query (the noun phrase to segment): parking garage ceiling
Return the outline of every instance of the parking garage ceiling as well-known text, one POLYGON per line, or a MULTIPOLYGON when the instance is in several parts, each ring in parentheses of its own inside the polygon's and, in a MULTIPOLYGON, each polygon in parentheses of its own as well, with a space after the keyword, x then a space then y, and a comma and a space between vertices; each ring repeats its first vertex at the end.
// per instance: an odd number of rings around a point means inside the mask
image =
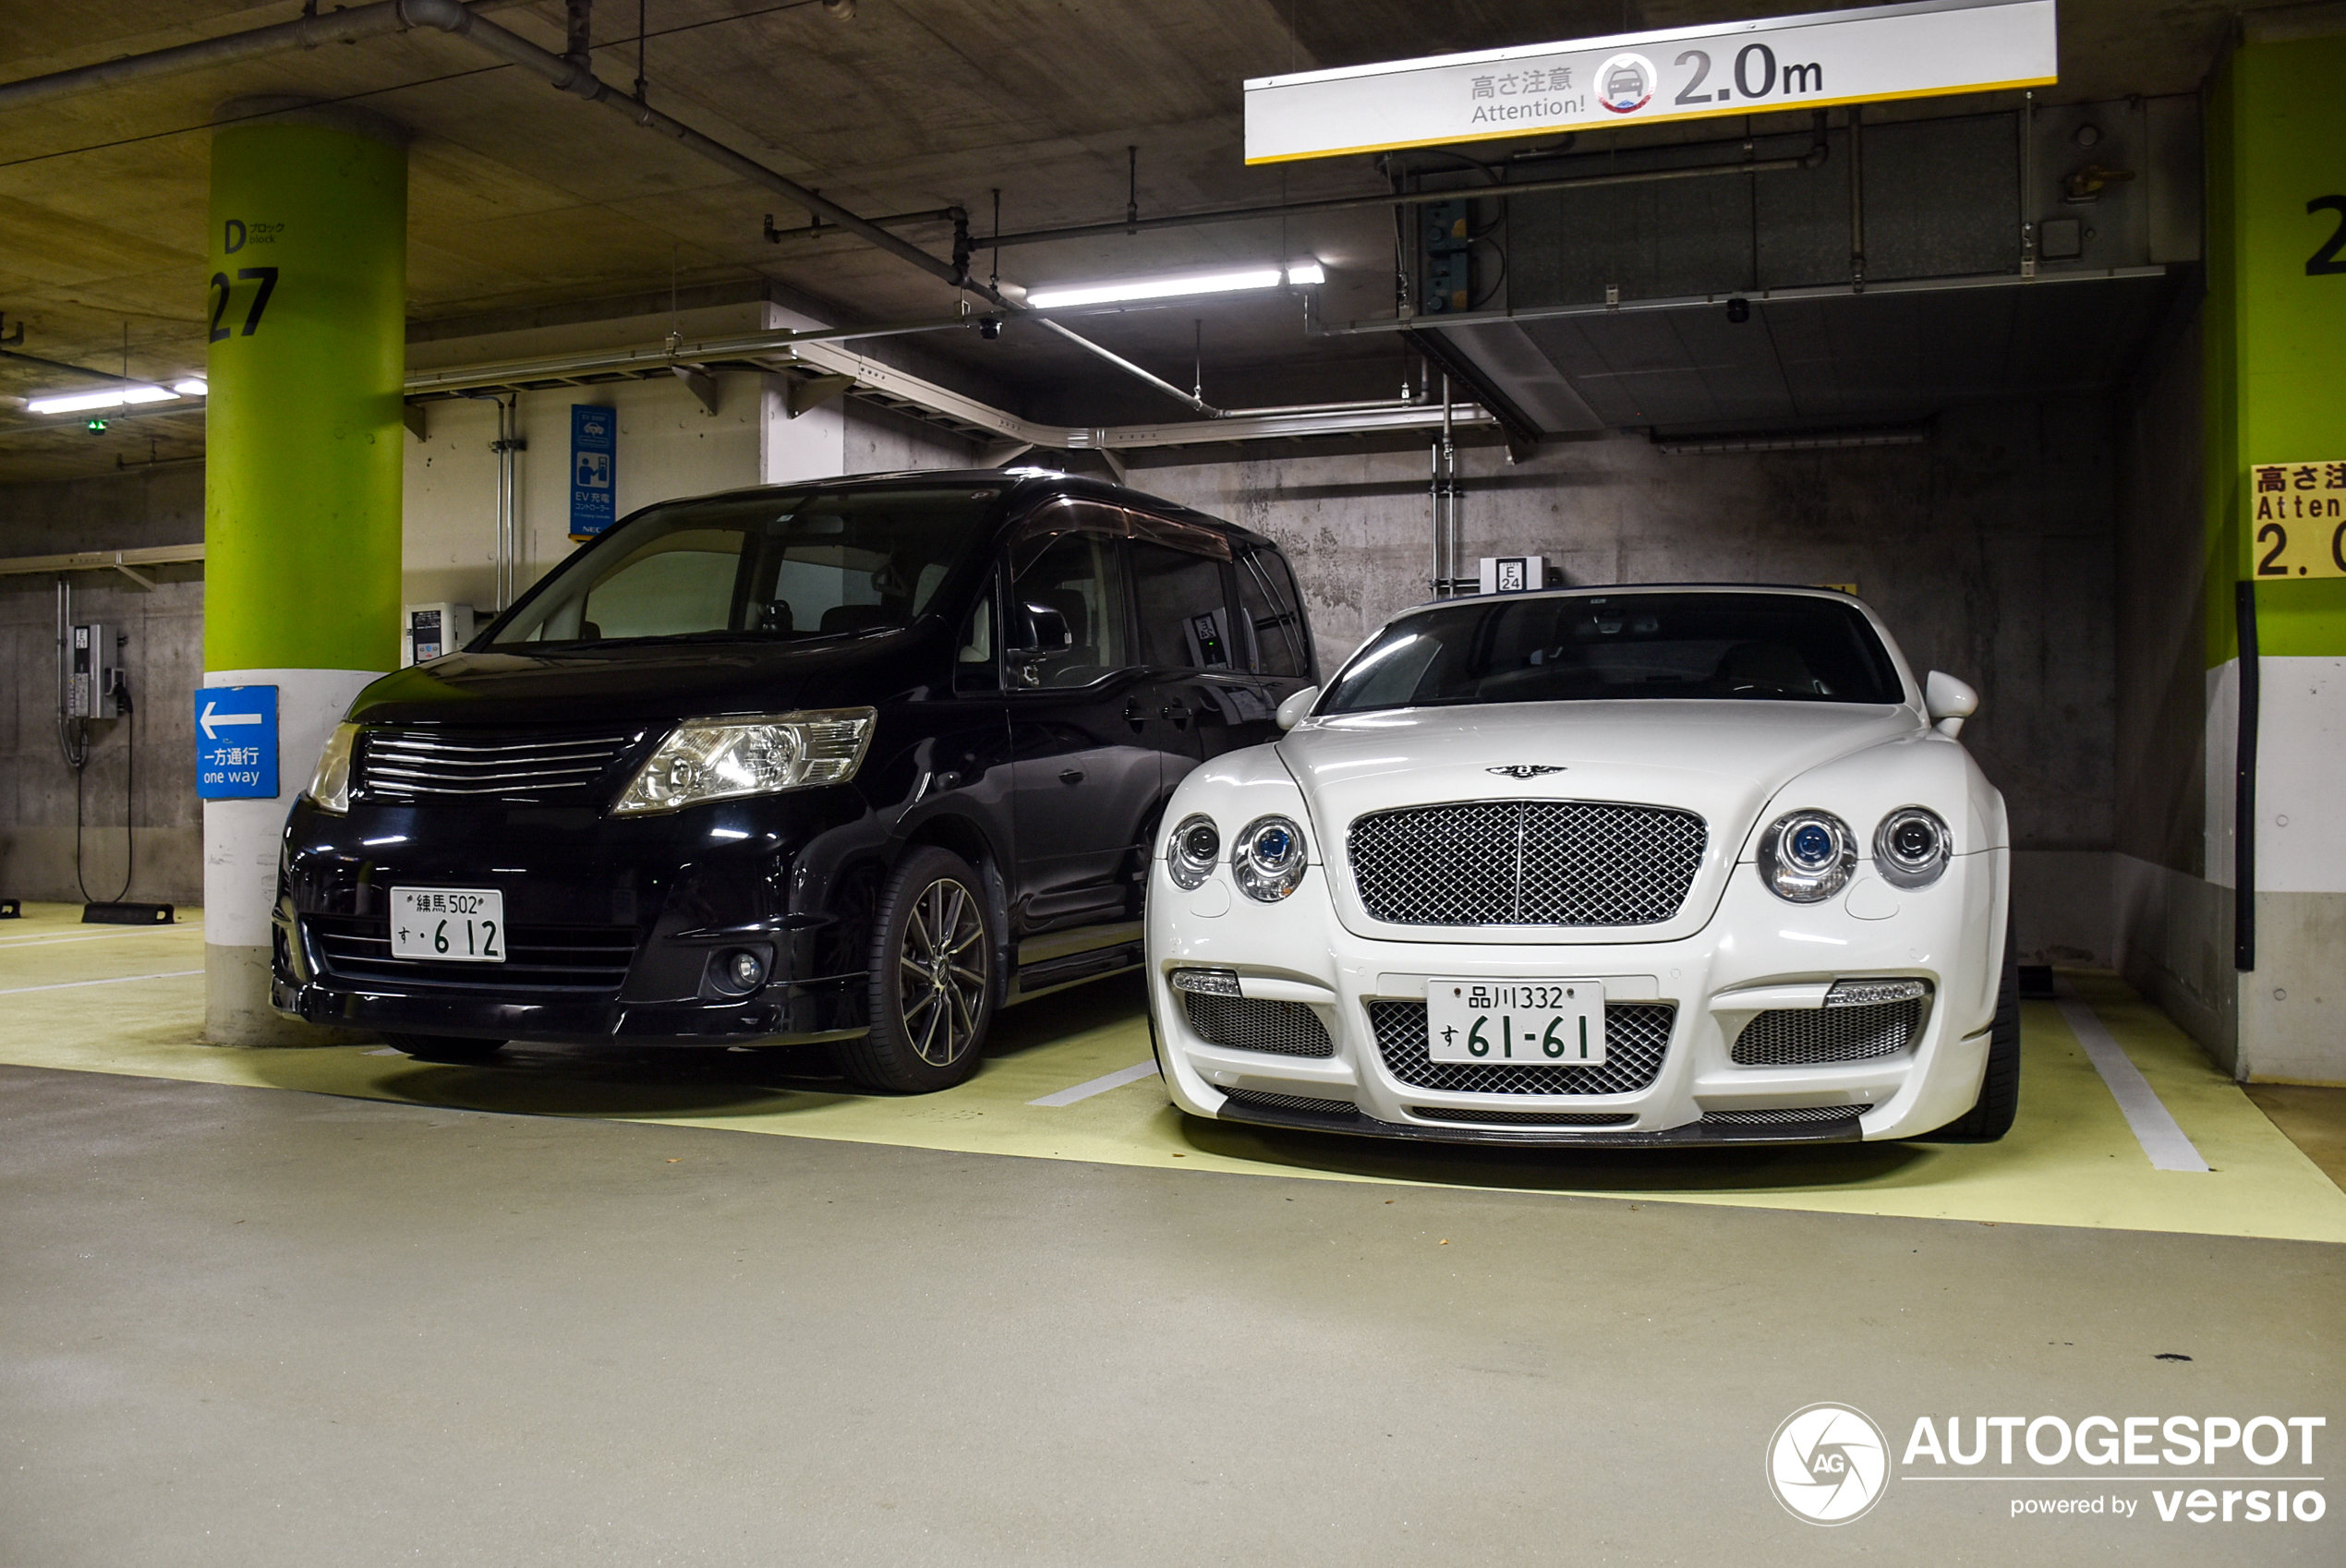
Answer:
MULTIPOLYGON (((412 134, 408 314, 417 337, 526 322, 598 300, 743 300, 768 291, 843 323, 935 317, 956 305, 951 284, 838 232, 767 239, 808 222, 773 194, 439 32, 417 30, 143 80, 0 114, 0 337, 25 329, 15 353, 150 379, 201 369, 208 129, 233 100, 284 94, 351 103, 394 119, 412 134)), ((642 75, 651 105, 867 217, 965 209, 977 235, 990 231, 997 190, 1005 232, 1188 212, 1380 192, 1386 176, 1365 156, 1249 169, 1241 161, 1240 82, 1265 73, 1751 16, 1748 0, 1465 0, 1436 6, 1404 0, 1169 0, 1143 6, 1061 0, 648 0, 639 7, 606 0, 593 10, 593 68, 622 90, 642 75)), ((2156 301, 2139 286, 2062 307, 2008 297, 1919 296, 1859 320, 1812 302, 1767 306, 1757 332, 1729 338, 1709 320, 1528 321, 1521 331, 1600 427, 1908 416, 1953 398, 2074 390, 2122 374, 2156 301)), ((1393 396, 1418 359, 1398 333, 1312 333, 1293 298, 1272 297, 1084 318, 1084 333, 1185 386, 1201 371, 1208 398, 1250 403, 1393 396)), ((1391 315, 1394 218, 1373 208, 1023 245, 999 253, 1001 279, 1022 286, 1310 256, 1328 268, 1317 314, 1322 327, 1391 315)), ((2209 0, 2064 0, 2062 83, 2047 104, 2195 91, 2238 6, 2209 0)), ((1183 410, 1061 342, 1015 326, 998 342, 951 332, 893 350, 927 373, 1036 418, 1080 424, 1180 416, 1183 410)), ((288 0, 84 0, 9 9, 0 19, 0 83, 294 19, 288 0)), ((0 480, 61 476, 200 451, 199 414, 120 421, 102 438, 71 428, 28 433, 19 407, 0 405, 0 480)), ((1715 125, 1586 134, 1563 154, 1581 162, 1719 133, 1715 125)), ((564 47, 563 6, 489 2, 475 8, 548 50, 564 47)), ((2005 94, 1883 108, 1882 118, 2012 111, 2005 94)), ((54 371, 0 360, 0 398, 54 387, 54 371)), ((950 249, 950 226, 924 219, 894 231, 937 255, 950 249)), ((1806 115, 1756 121, 1753 132, 1804 133, 1806 115)), ((1478 146, 1486 161, 1531 146, 1478 146)))

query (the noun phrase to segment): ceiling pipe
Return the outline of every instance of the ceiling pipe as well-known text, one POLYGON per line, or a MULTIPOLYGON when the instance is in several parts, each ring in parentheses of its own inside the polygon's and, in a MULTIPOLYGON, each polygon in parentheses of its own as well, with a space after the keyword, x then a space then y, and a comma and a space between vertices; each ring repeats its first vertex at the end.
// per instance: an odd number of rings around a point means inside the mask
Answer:
POLYGON ((1796 156, 1514 182, 1326 199, 1035 230, 975 237, 970 243, 975 249, 1043 243, 1371 208, 1408 207, 1445 201, 1540 194, 1631 184, 1815 168, 1826 162, 1829 147, 1820 134, 1809 152, 1796 156))
POLYGON ((93 90, 228 64, 291 49, 314 49, 328 43, 353 43, 408 30, 398 0, 381 0, 377 3, 339 9, 326 15, 305 14, 295 20, 143 54, 120 57, 91 66, 0 84, 0 114, 93 90))

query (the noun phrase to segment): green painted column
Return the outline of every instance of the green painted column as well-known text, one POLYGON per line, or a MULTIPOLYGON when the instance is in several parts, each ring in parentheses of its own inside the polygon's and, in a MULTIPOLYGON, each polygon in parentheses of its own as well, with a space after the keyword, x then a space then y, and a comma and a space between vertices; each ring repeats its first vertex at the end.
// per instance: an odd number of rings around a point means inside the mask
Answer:
POLYGON ((2236 887, 2234 772, 2243 683, 2234 597, 2239 582, 2255 582, 2257 750, 2253 814, 2255 968, 2237 977, 2235 1072, 2244 1078, 2346 1083, 2346 987, 2339 984, 2340 934, 2346 931, 2346 821, 2335 811, 2336 781, 2346 769, 2346 565, 2328 577, 2329 528, 2296 523, 2312 501, 2336 505, 2346 466, 2346 35, 2260 38, 2253 16, 2248 38, 2220 70, 2207 117, 2207 260, 2203 464, 2207 549, 2207 874, 2212 883, 2236 887), (2257 541, 2259 485, 2267 501, 2290 507, 2289 565, 2274 561, 2275 535, 2257 541))
POLYGON ((268 1006, 272 909, 279 838, 292 800, 308 783, 320 746, 357 690, 396 664, 400 598, 406 154, 395 127, 341 108, 294 106, 214 133, 209 218, 205 685, 276 687, 280 752, 275 799, 205 802, 207 1035, 224 1044, 293 1044, 322 1040, 322 1032, 276 1016, 268 1006))

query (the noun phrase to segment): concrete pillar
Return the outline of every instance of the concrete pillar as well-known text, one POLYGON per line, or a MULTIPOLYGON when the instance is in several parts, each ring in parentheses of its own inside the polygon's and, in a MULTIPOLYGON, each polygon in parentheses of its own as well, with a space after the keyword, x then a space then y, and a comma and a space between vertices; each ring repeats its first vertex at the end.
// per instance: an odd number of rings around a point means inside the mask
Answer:
POLYGON ((2337 778, 2346 768, 2346 417, 2339 376, 2346 361, 2346 259, 2335 238, 2346 213, 2346 35, 2277 37, 2250 23, 2249 38, 2227 61, 2209 103, 2206 395, 2207 875, 2225 889, 2235 888, 2235 757, 2243 687, 2235 585, 2254 582, 2260 708, 2253 813, 2255 968, 2237 976, 2234 1071, 2241 1078, 2346 1084, 2346 992, 2339 964, 2346 947, 2346 817, 2336 810, 2337 778), (2287 561, 2270 561, 2284 533, 2287 561))
POLYGON ((278 798, 205 802, 206 1036, 220 1044, 312 1044, 331 1037, 270 1009, 271 918, 281 837, 292 799, 308 785, 321 745, 358 689, 395 665, 401 561, 401 416, 405 343, 405 151, 395 127, 345 109, 290 107, 217 132, 212 161, 206 499, 205 685, 276 685, 280 736, 278 798))

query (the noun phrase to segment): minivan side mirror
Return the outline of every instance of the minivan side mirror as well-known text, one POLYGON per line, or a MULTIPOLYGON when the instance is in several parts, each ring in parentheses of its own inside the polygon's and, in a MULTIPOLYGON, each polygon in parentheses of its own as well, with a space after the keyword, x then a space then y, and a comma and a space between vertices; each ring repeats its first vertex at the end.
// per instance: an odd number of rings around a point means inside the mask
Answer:
POLYGON ((1979 700, 1977 691, 1963 681, 1941 671, 1933 670, 1927 677, 1924 689, 1926 712, 1939 732, 1953 738, 1959 734, 1965 720, 1977 711, 1979 700))
POLYGON ((1276 713, 1276 722, 1282 731, 1290 730, 1307 716, 1321 692, 1319 686, 1311 686, 1293 693, 1280 703, 1276 713))
POLYGON ((1073 638, 1065 617, 1058 609, 1042 604, 1025 603, 1019 606, 1018 636, 1008 652, 1013 658, 1064 651, 1073 646, 1073 638))

